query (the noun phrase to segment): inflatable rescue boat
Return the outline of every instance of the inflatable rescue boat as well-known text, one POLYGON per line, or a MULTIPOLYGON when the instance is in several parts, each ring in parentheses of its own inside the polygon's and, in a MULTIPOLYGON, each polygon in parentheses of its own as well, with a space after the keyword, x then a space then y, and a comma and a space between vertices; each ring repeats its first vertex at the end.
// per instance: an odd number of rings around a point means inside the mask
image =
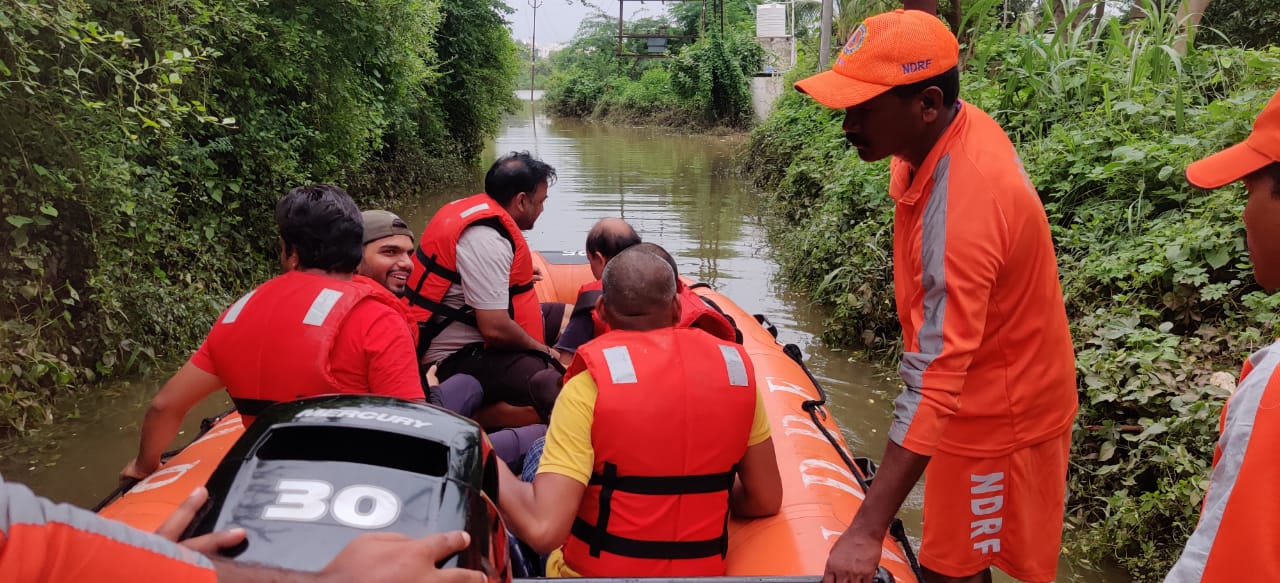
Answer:
MULTIPOLYGON (((103 502, 100 514, 149 531, 159 526, 197 486, 208 486, 211 501, 187 531, 192 536, 233 525, 247 528, 248 541, 230 554, 254 562, 317 571, 351 539, 367 531, 387 530, 416 535, 463 528, 471 533, 474 547, 444 563, 484 570, 495 583, 513 578, 506 532, 494 506, 498 460, 473 422, 431 406, 388 398, 345 395, 313 398, 274 406, 246 430, 235 412, 208 421, 197 439, 174 454, 151 476, 103 502)), ((875 473, 874 463, 851 455, 834 419, 826 412, 823 388, 804 366, 798 347, 778 344, 775 330, 765 317, 749 314, 705 284, 687 282, 694 291, 729 316, 741 332, 769 418, 784 491, 780 513, 771 517, 731 522, 726 575, 739 580, 796 576, 821 577, 831 545, 853 518, 875 473)), ((592 277, 583 252, 535 252, 535 264, 544 277, 535 285, 540 301, 573 303, 579 287, 592 277)), ((918 565, 899 521, 884 540, 880 579, 918 582, 918 565)))

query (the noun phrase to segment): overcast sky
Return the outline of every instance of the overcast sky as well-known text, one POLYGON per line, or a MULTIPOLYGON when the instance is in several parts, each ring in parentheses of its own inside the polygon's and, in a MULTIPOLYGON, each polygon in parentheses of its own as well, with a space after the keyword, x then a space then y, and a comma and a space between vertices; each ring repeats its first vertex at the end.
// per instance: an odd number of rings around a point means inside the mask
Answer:
MULTIPOLYGON (((574 35, 581 20, 594 9, 587 5, 598 7, 616 19, 618 4, 617 0, 541 0, 542 4, 537 10, 537 40, 539 44, 548 43, 567 43, 574 35)), ((533 30, 533 11, 528 0, 505 0, 506 4, 516 11, 508 17, 513 37, 528 42, 533 30)), ((635 13, 643 11, 645 15, 657 15, 663 13, 663 3, 658 1, 638 2, 626 2, 627 18, 631 18, 635 13)))

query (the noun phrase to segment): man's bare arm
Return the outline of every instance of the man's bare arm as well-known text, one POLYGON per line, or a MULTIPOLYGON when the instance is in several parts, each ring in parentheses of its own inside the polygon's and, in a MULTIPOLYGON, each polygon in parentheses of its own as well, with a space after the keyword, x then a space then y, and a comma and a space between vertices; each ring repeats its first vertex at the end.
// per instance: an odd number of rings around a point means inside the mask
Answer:
POLYGON ((772 437, 762 442, 748 447, 739 465, 739 478, 735 482, 730 498, 731 509, 734 515, 745 518, 775 515, 779 511, 782 499, 783 490, 772 437))
POLYGON ((581 502, 586 486, 573 478, 552 472, 539 473, 532 484, 520 480, 503 464, 498 464, 500 479, 498 505, 512 532, 521 540, 540 553, 545 554, 561 546, 567 538, 581 502))

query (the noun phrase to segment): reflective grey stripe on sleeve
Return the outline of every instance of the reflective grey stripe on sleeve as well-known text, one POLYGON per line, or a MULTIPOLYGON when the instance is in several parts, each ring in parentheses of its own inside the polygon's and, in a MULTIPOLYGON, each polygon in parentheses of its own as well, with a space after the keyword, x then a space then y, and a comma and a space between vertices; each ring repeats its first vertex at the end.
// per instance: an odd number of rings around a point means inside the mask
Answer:
POLYGON ((234 323, 249 300, 256 290, 256 289, 247 293, 234 303, 228 310, 222 322, 224 324, 229 324, 234 323))
POLYGON ((214 568, 211 562, 204 556, 153 534, 146 533, 115 521, 103 518, 85 510, 66 504, 56 504, 46 499, 38 497, 29 489, 22 485, 0 481, 0 532, 9 536, 13 527, 19 525, 33 525, 64 524, 80 531, 97 535, 174 560, 192 564, 208 569, 214 568))
POLYGON ((633 363, 627 346, 615 346, 602 350, 612 383, 619 384, 636 383, 637 379, 633 363))
POLYGON ((322 326, 338 300, 343 296, 343 292, 327 288, 323 288, 314 300, 303 320, 304 324, 315 326, 322 326))
POLYGON ((922 286, 925 290, 923 312, 924 320, 918 331, 918 352, 904 352, 899 372, 904 384, 904 391, 894 401, 894 419, 889 431, 889 438, 898 445, 903 442, 920 403, 924 372, 943 351, 943 329, 947 297, 945 277, 945 254, 949 169, 949 154, 938 160, 933 176, 933 189, 924 210, 921 232, 921 254, 922 286))
POLYGON ((748 379, 745 364, 740 353, 734 347, 726 345, 719 345, 728 373, 729 382, 731 386, 739 386, 744 387, 748 386, 748 379))
POLYGON ((1250 356, 1255 365, 1229 401, 1223 432, 1218 442, 1222 454, 1213 470, 1209 487, 1203 506, 1200 521, 1176 563, 1165 579, 1166 583, 1201 582, 1209 554, 1214 545, 1224 513, 1241 470, 1241 466, 1248 448, 1260 403, 1269 383, 1280 362, 1280 341, 1250 356))

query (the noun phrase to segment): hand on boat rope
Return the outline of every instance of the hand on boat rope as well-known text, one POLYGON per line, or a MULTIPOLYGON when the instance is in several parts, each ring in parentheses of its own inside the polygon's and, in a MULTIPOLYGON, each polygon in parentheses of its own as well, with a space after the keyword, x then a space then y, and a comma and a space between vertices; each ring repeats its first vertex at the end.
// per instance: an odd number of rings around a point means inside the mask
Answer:
MULTIPOLYGON (((879 583, 887 573, 880 573, 880 562, 883 550, 884 534, 877 536, 849 529, 838 538, 831 551, 826 565, 822 583, 879 583)), ((887 579, 892 582, 892 575, 887 579)))

